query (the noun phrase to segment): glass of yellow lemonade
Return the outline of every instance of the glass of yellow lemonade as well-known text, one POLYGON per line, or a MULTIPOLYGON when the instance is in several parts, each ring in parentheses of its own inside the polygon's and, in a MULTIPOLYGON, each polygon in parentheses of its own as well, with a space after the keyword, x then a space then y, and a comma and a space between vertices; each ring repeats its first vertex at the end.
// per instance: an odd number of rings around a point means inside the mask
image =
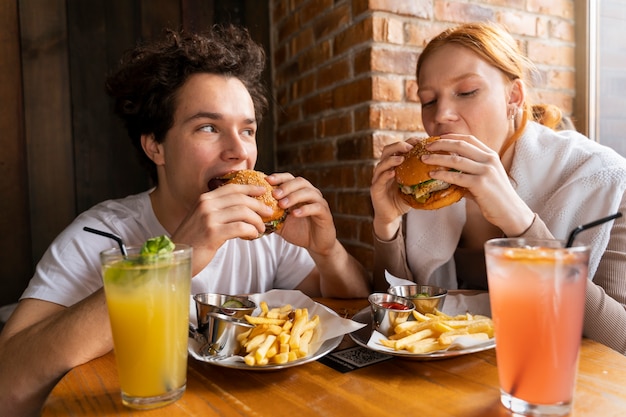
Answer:
POLYGON ((114 347, 121 388, 122 401, 126 406, 137 409, 150 409, 170 404, 182 396, 186 387, 188 330, 192 247, 177 244, 174 249, 165 253, 147 255, 141 253, 141 247, 127 247, 127 255, 123 255, 119 249, 111 249, 100 253, 102 266, 104 287, 113 337, 114 347))
POLYGON ((565 248, 563 241, 505 238, 489 240, 485 245, 485 252, 491 309, 495 332, 497 365, 503 405, 514 413, 526 415, 566 415, 571 411, 583 325, 586 282, 588 278, 589 246, 565 248))

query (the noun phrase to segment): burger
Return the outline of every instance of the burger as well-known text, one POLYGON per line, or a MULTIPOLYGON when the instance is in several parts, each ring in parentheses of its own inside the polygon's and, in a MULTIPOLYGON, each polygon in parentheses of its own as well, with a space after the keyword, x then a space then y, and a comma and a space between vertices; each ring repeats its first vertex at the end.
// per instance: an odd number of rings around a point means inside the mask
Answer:
POLYGON ((273 213, 269 216, 261 218, 265 224, 265 234, 269 234, 281 229, 287 214, 285 210, 279 207, 278 202, 272 195, 273 186, 268 183, 265 178, 267 176, 263 172, 247 169, 246 170, 234 171, 217 178, 210 180, 208 186, 210 191, 226 184, 243 184, 260 186, 265 187, 266 191, 262 195, 255 197, 273 209, 273 213))
MULTIPOLYGON (((396 180, 400 197, 412 207, 418 209, 433 210, 448 206, 461 200, 465 193, 466 189, 462 187, 439 180, 433 179, 429 176, 429 172, 437 170, 444 170, 448 168, 426 164, 421 160, 421 156, 432 152, 427 151, 425 147, 427 144, 439 139, 438 135, 421 140, 416 143, 414 147, 405 155, 405 160, 396 169, 396 180)), ((444 152, 434 152, 444 154, 444 152)))

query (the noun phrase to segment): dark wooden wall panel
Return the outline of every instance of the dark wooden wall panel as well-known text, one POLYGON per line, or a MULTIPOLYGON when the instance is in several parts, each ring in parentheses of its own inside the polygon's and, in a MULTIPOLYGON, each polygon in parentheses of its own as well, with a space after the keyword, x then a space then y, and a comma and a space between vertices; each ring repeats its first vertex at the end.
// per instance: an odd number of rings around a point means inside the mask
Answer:
POLYGON ((2 107, 0 114, 0 290, 0 305, 12 302, 20 295, 31 274, 30 221, 29 217, 26 148, 23 126, 22 82, 17 1, 1 1, 0 6, 0 103, 2 107))
POLYGON ((71 119, 70 104, 65 0, 52 0, 44 2, 36 0, 20 0, 19 5, 24 87, 25 133, 27 147, 28 161, 33 260, 38 260, 50 242, 75 216, 74 165, 70 123, 71 119))
POLYGON ((71 78, 72 124, 72 133, 75 156, 76 194, 76 214, 84 211, 102 200, 121 197, 144 190, 149 186, 145 171, 138 165, 135 152, 120 121, 112 113, 111 104, 104 87, 106 74, 113 69, 122 52, 134 44, 137 38, 136 23, 137 9, 132 1, 110 0, 89 1, 68 0, 68 24, 71 78))

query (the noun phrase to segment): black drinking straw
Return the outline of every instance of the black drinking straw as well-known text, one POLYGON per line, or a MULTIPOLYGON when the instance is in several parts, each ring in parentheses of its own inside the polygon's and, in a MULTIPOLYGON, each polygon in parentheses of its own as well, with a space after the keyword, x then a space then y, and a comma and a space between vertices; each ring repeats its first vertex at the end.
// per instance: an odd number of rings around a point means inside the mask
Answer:
POLYGON ((588 229, 599 225, 614 219, 616 219, 622 216, 622 212, 618 212, 614 214, 580 226, 576 227, 570 234, 565 247, 567 248, 571 247, 577 235, 581 232, 588 229))
POLYGON ((83 227, 83 230, 106 237, 110 238, 114 240, 118 243, 121 252, 123 256, 127 256, 127 251, 125 246, 121 237, 112 233, 106 232, 88 227, 83 227))

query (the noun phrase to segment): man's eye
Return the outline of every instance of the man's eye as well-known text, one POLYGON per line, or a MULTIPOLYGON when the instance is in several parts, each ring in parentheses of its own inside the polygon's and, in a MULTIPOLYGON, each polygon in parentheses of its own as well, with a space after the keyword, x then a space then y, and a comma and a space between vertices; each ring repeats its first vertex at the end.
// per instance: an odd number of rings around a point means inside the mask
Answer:
POLYGON ((253 129, 245 129, 242 133, 243 135, 250 136, 254 136, 255 134, 255 130, 253 129))
POLYGON ((201 126, 200 130, 211 133, 215 133, 216 132, 216 128, 212 125, 201 126))

